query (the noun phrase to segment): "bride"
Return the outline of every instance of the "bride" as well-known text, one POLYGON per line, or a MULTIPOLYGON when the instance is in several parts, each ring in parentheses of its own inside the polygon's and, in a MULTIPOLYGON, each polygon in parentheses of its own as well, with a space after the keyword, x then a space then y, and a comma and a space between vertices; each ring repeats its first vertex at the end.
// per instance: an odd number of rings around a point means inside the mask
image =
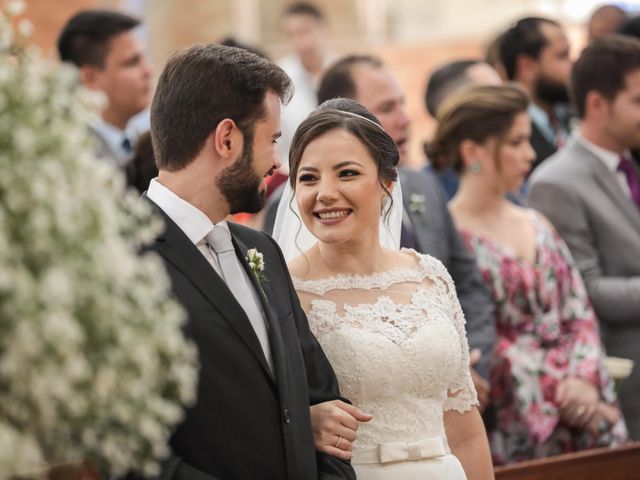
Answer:
POLYGON ((485 431, 477 408, 477 398, 469 372, 468 348, 462 312, 449 274, 438 260, 411 250, 398 250, 402 215, 402 203, 396 170, 398 155, 395 144, 369 112, 353 100, 337 99, 324 102, 296 130, 290 152, 290 182, 280 205, 274 234, 286 255, 297 292, 313 330, 337 373, 343 394, 358 407, 374 416, 370 422, 360 424, 356 441, 357 422, 344 411, 341 422, 331 428, 329 439, 332 449, 353 449, 352 463, 360 480, 464 479, 491 479, 493 474, 485 431))

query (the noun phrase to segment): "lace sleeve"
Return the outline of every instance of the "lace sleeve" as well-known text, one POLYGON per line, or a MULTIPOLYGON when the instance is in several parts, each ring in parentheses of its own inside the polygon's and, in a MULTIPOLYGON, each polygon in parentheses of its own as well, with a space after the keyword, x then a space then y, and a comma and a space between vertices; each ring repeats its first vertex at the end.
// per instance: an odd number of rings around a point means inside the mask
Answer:
POLYGON ((444 405, 444 411, 446 411, 454 409, 461 413, 468 411, 473 406, 479 404, 476 391, 471 377, 469 365, 469 350, 465 327, 465 320, 456 292, 452 279, 444 266, 439 263, 438 274, 438 283, 443 290, 442 294, 446 297, 447 306, 452 315, 452 320, 459 337, 461 355, 459 364, 448 387, 448 397, 444 405))

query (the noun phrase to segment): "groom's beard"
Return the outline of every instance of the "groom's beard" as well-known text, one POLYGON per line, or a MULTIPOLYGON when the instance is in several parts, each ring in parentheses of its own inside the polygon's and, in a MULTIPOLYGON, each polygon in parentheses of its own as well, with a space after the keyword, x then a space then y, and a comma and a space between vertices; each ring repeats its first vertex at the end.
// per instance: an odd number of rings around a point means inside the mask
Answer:
POLYGON ((241 213, 257 213, 262 209, 265 203, 265 191, 261 190, 260 187, 262 180, 254 170, 252 148, 251 144, 246 145, 246 141, 241 158, 233 165, 224 170, 220 175, 217 182, 217 186, 226 199, 230 209, 230 214, 241 213))
POLYGON ((570 98, 568 88, 565 84, 558 82, 547 77, 542 76, 536 81, 535 92, 535 97, 542 101, 552 105, 569 103, 570 98))

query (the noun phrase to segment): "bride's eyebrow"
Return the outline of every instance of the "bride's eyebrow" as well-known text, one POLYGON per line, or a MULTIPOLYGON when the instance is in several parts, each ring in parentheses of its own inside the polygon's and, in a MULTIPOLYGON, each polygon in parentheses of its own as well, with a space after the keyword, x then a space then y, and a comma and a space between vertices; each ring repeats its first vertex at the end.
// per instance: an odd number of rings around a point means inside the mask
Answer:
POLYGON ((357 166, 362 167, 362 164, 358 163, 360 162, 352 161, 344 161, 337 164, 333 167, 333 170, 336 170, 342 168, 346 166, 357 166))

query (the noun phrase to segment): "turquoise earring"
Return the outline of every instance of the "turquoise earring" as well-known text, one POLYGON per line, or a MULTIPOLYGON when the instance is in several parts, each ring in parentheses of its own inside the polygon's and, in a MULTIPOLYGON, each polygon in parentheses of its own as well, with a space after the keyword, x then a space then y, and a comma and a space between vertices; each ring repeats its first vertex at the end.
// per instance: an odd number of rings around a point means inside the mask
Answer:
POLYGON ((479 174, 481 171, 481 167, 479 163, 480 162, 475 161, 470 165, 469 169, 472 174, 479 174))

